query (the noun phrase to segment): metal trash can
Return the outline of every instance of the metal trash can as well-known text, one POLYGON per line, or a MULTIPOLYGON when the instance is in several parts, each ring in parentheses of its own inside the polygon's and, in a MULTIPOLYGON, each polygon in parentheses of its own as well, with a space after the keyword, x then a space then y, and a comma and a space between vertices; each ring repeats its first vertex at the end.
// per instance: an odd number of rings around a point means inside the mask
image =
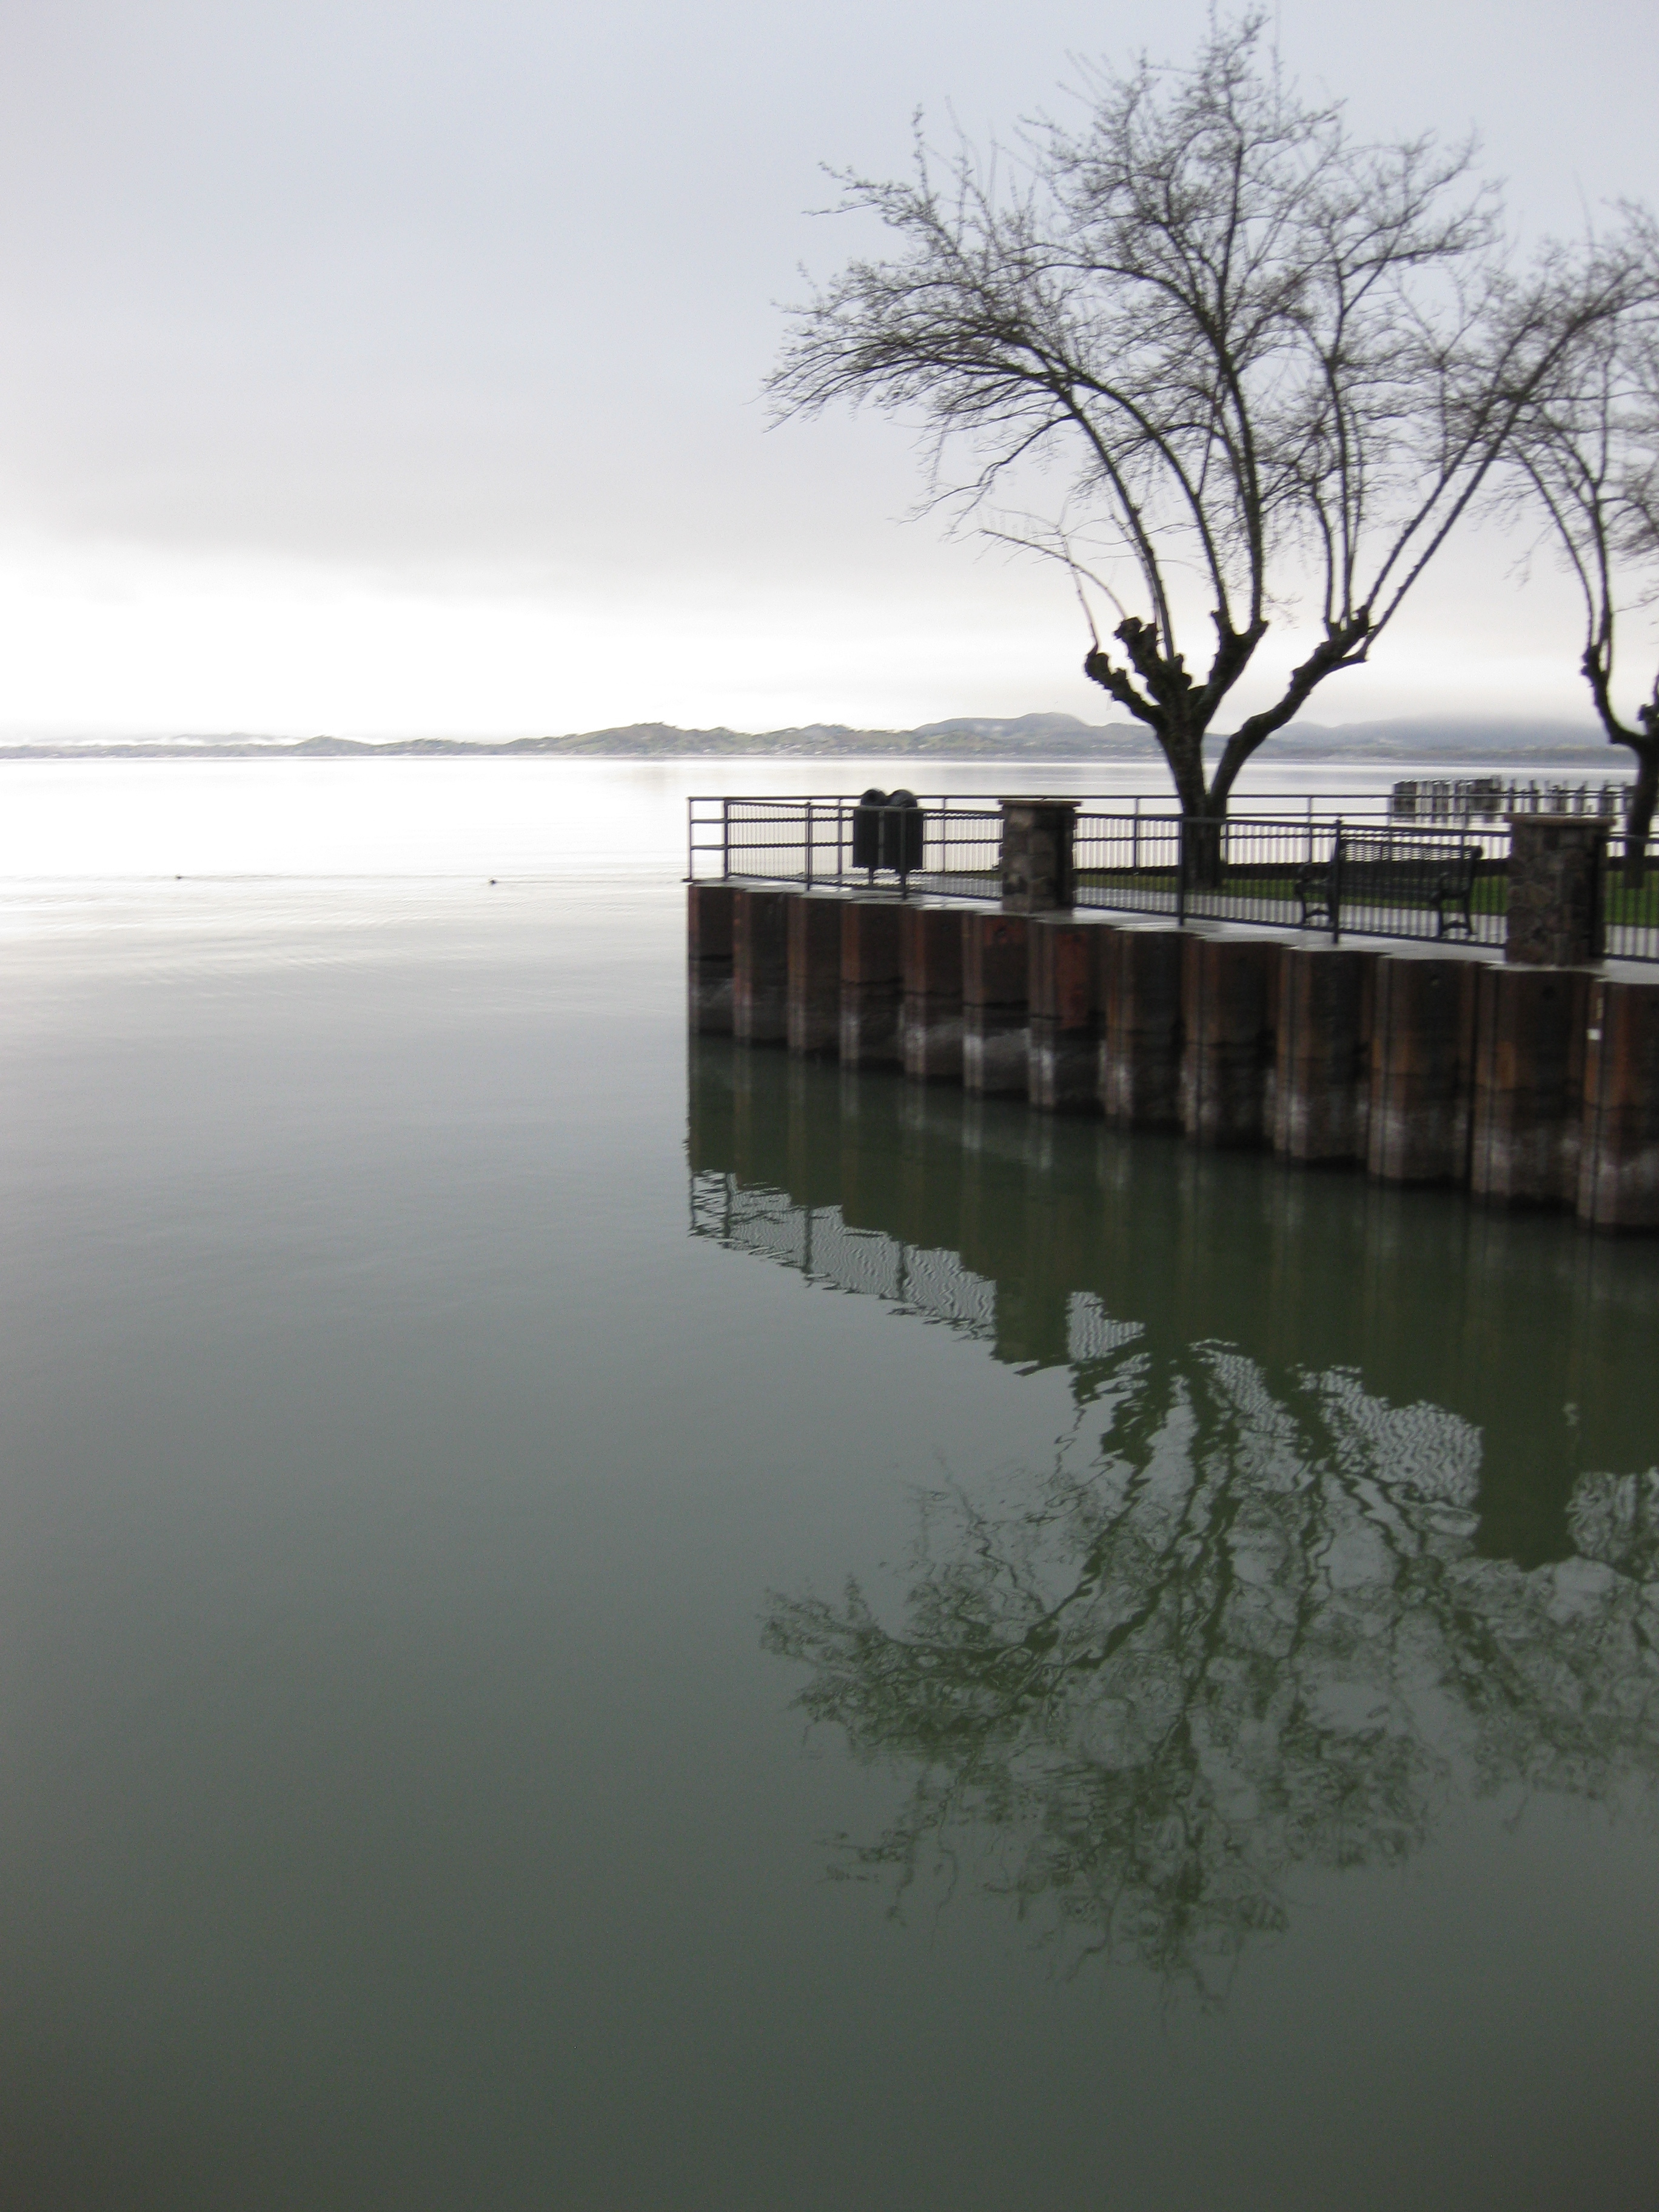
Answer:
POLYGON ((885 792, 872 787, 862 793, 852 813, 851 866, 872 871, 886 864, 883 856, 883 824, 889 799, 885 792))
POLYGON ((880 819, 880 859, 878 865, 897 872, 902 878, 921 867, 923 858, 924 817, 914 793, 903 788, 891 793, 880 819))

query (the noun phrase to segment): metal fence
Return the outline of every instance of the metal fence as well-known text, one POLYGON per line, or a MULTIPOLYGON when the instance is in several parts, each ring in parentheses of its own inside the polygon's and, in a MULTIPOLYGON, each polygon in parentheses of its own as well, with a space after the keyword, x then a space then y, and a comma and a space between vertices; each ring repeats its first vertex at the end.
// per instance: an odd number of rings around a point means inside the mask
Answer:
MULTIPOLYGON (((866 811, 859 799, 844 793, 799 797, 693 795, 688 801, 688 874, 692 880, 723 878, 854 888, 867 885, 869 871, 852 860, 855 817, 866 811)), ((912 887, 973 897, 993 896, 1000 859, 1000 810, 996 799, 970 795, 923 795, 915 802, 924 818, 927 843, 923 866, 909 872, 912 887)), ((1310 793, 1267 793, 1252 799, 1253 818, 1310 830, 1336 820, 1388 822, 1393 801, 1388 793, 1352 794, 1340 801, 1310 793)), ((1171 820, 1169 797, 1156 793, 1117 797, 1079 796, 1078 805, 1153 824, 1171 820)), ((895 872, 880 870, 877 880, 898 887, 895 872)))
POLYGON ((1644 961, 1659 961, 1659 863, 1650 848, 1644 849, 1639 882, 1626 882, 1627 842, 1624 833, 1615 833, 1608 838, 1604 894, 1607 953, 1613 957, 1644 961))
POLYGON ((799 884, 808 889, 893 887, 903 896, 912 892, 993 901, 1000 898, 1000 809, 982 799, 930 795, 902 806, 870 806, 843 796, 796 798, 692 798, 689 802, 689 860, 692 880, 716 878, 799 884))
MULTIPOLYGON (((1074 848, 1076 908, 1311 931, 1335 941, 1349 934, 1502 947, 1507 927, 1509 828, 1485 822, 1443 830, 1310 812, 1192 822, 1116 800, 1107 805, 1080 800, 1074 848)), ((853 890, 877 884, 896 891, 995 902, 1000 898, 1000 810, 980 799, 927 796, 914 809, 867 808, 842 795, 820 798, 717 798, 690 800, 690 877, 853 890), (908 823, 883 831, 902 811, 908 823)), ((1659 860, 1646 860, 1639 884, 1626 884, 1624 833, 1610 836, 1605 886, 1607 956, 1659 963, 1659 860)))
POLYGON ((1506 912, 1507 829, 1445 836, 1332 821, 1291 822, 1236 818, 1211 822, 1087 812, 1078 817, 1075 848, 1076 906, 1170 915, 1175 921, 1214 920, 1316 931, 1336 939, 1346 933, 1492 945, 1503 943, 1506 912))

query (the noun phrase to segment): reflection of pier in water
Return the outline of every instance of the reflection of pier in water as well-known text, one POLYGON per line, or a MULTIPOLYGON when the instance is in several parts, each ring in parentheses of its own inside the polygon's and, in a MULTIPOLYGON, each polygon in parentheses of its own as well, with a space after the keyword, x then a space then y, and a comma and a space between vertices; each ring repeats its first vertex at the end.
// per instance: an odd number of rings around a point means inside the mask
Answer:
POLYGON ((1213 1994, 1253 1937, 1289 1926, 1293 1871, 1395 1864, 1424 1849, 1458 1790, 1520 1802, 1534 1791, 1611 1802, 1659 1776, 1659 1485, 1650 1337, 1656 1297, 1648 1255, 1341 1178, 1312 1180, 1102 1131, 932 1098, 894 1080, 853 1079, 714 1042, 693 1056, 692 1231, 967 1332, 1007 1361, 1070 1368, 1079 1419, 1042 1461, 921 1495, 915 1557, 891 1607, 878 1611, 851 1581, 835 1597, 775 1593, 763 1625, 767 1648, 807 1671, 797 1703, 856 1752, 908 1773, 910 1795, 882 1833, 838 1846, 841 1871, 888 1884, 894 1901, 945 1899, 971 1878, 1068 1949, 1110 1952, 1213 1994))
POLYGON ((1030 1115, 1022 1108, 875 1074, 854 1074, 711 1037, 691 1040, 690 1152, 693 1231, 964 1331, 1011 1365, 1070 1368, 1085 1398, 1099 1363, 1133 1336, 1164 1356, 1215 1342, 1234 1346, 1273 1376, 1362 1367, 1365 1389, 1398 1407, 1423 1403, 1451 1410, 1482 1436, 1480 1547, 1528 1564, 1571 1551, 1565 1511, 1574 1479, 1585 1468, 1650 1466, 1659 1455, 1659 1266, 1649 1247, 1589 1238, 1559 1220, 1469 1209, 1437 1193, 1389 1190, 1355 1175, 1290 1176, 1261 1158, 1211 1153, 1146 1135, 1120 1137, 1099 1123, 1030 1115))
MULTIPOLYGON (((730 1171, 708 1170, 692 1174, 691 1231, 787 1266, 815 1283, 852 1294, 873 1295, 902 1311, 942 1323, 996 1348, 999 1344, 998 1285, 968 1268, 957 1252, 915 1246, 877 1230, 848 1226, 837 1206, 795 1205, 784 1192, 748 1185, 730 1171)), ((1064 1359, 1081 1370, 1140 1334, 1139 1325, 1112 1321, 1092 1294, 1078 1291, 1066 1298, 1064 1359)))

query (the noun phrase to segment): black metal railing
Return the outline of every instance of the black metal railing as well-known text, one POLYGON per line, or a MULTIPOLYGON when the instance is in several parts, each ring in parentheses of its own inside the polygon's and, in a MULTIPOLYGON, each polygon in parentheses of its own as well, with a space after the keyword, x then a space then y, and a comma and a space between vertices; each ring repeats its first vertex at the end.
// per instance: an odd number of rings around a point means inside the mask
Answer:
POLYGON ((1626 881, 1627 838, 1624 832, 1615 832, 1608 840, 1603 890, 1607 951, 1608 957, 1644 961, 1659 960, 1659 855, 1649 846, 1644 847, 1640 882, 1626 881))
POLYGON ((1076 906, 1167 915, 1180 924, 1196 919, 1316 931, 1338 939, 1344 933, 1500 945, 1504 931, 1508 830, 1442 836, 1314 819, 1296 822, 1233 817, 1215 821, 1090 812, 1079 815, 1074 850, 1076 906))
POLYGON ((1304 878, 1307 927, 1328 922, 1334 938, 1343 929, 1358 934, 1502 946, 1507 929, 1508 835, 1506 829, 1439 836, 1418 831, 1345 831, 1337 838, 1322 877, 1316 871, 1304 878))
MULTIPOLYGON (((864 803, 855 796, 841 793, 799 796, 692 796, 688 801, 688 875, 693 880, 725 877, 766 881, 857 885, 867 878, 852 859, 853 824, 864 803)), ((979 897, 1000 866, 1000 808, 994 799, 969 795, 922 795, 916 803, 925 819, 927 843, 925 865, 914 874, 955 878, 946 888, 979 897)), ((1335 821, 1387 823, 1392 801, 1387 793, 1351 794, 1340 800, 1315 794, 1268 793, 1251 799, 1252 818, 1309 831, 1335 821)), ((1082 794, 1075 801, 1080 809, 1146 823, 1151 838, 1173 818, 1167 796, 1131 793, 1118 799, 1082 794)))
MULTIPOLYGON (((1301 811, 1206 822, 1148 811, 1137 803, 1081 800, 1075 826, 1075 907, 1316 932, 1337 941, 1347 934, 1501 947, 1507 932, 1509 829, 1483 822, 1444 829, 1301 811)), ((694 798, 690 803, 690 872, 693 880, 714 878, 815 888, 879 889, 990 902, 1000 898, 1000 810, 978 797, 924 796, 911 806, 875 808, 839 794, 818 798, 694 798)), ((1604 892, 1608 957, 1659 963, 1659 855, 1648 857, 1639 885, 1625 882, 1625 833, 1610 836, 1604 892)))
POLYGON ((798 884, 805 889, 890 889, 903 896, 917 893, 994 901, 1000 896, 1000 810, 982 799, 900 794, 877 805, 844 796, 793 798, 692 798, 689 802, 690 877, 798 884))

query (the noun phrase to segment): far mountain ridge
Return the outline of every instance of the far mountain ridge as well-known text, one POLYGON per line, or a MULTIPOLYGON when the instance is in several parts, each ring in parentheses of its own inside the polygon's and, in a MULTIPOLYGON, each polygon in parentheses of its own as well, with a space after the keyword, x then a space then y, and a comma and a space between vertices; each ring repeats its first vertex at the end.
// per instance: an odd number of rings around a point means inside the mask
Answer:
MULTIPOLYGON (((502 739, 416 737, 374 740, 322 735, 300 740, 239 734, 116 740, 51 741, 0 745, 0 758, 370 758, 388 757, 538 757, 575 759, 816 758, 1062 763, 1076 761, 1154 763, 1160 757, 1151 732, 1132 721, 1092 726, 1069 714, 1049 712, 1009 717, 951 717, 901 730, 817 723, 753 733, 718 727, 688 729, 660 722, 643 722, 577 733, 502 739)), ((1264 745, 1252 766, 1256 775, 1282 761, 1455 763, 1523 769, 1532 763, 1569 763, 1582 775, 1601 763, 1609 773, 1629 768, 1628 758, 1588 721, 1418 716, 1338 726, 1295 724, 1264 745)))

